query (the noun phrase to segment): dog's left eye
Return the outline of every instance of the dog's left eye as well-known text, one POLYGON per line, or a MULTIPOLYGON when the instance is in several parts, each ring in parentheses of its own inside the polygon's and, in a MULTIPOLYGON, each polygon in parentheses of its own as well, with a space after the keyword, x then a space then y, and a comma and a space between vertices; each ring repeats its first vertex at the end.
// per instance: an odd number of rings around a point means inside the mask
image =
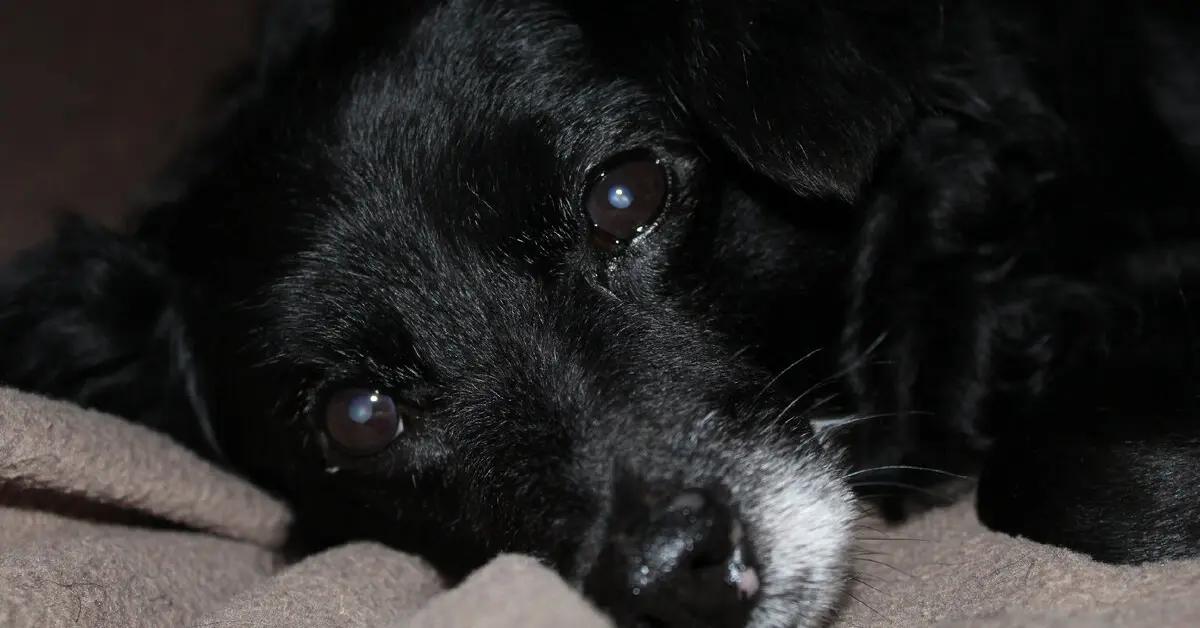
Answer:
POLYGON ((338 392, 329 397, 324 407, 324 428, 334 446, 351 455, 366 456, 378 453, 388 447, 405 429, 406 408, 390 397, 377 391, 362 389, 347 389, 338 392))
POLYGON ((668 175, 666 169, 659 159, 639 153, 634 153, 609 162, 587 192, 585 199, 586 209, 595 228, 619 242, 631 239, 640 233, 660 215, 667 200, 668 175))

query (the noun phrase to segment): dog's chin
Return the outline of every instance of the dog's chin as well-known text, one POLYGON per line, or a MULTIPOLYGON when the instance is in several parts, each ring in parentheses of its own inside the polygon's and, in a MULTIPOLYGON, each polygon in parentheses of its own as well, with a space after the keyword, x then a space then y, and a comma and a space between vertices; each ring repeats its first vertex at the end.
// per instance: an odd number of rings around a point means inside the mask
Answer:
POLYGON ((748 628, 792 628, 818 625, 828 617, 842 597, 849 579, 850 551, 857 512, 850 490, 843 479, 834 455, 813 444, 798 450, 766 448, 738 457, 728 476, 736 483, 732 487, 758 561, 759 599, 747 624, 748 628))

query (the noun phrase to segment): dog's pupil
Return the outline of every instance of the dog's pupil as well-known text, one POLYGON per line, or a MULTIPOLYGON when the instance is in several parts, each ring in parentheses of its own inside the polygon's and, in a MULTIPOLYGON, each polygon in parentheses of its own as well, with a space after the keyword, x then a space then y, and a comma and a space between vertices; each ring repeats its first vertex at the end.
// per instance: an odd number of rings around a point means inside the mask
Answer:
POLYGON ((626 209, 630 207, 634 201, 634 196, 631 190, 627 187, 623 185, 618 185, 611 188, 608 195, 609 203, 614 207, 618 209, 626 209))
POLYGON ((383 408, 377 408, 383 399, 377 394, 355 396, 349 403, 347 410, 350 419, 356 423, 361 424, 365 424, 374 416, 376 412, 383 408))

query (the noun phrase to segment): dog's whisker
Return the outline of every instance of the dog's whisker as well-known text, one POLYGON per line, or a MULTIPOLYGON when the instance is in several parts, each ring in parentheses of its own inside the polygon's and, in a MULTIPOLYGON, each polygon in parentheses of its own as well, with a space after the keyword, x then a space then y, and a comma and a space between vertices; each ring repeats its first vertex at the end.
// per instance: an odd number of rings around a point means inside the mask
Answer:
POLYGON ((807 392, 796 397, 785 406, 774 418, 774 422, 778 422, 799 402, 804 399, 807 392))
POLYGON ((882 590, 866 581, 859 575, 851 576, 851 581, 860 585, 868 588, 885 597, 889 595, 882 590))
POLYGON ((798 396, 798 399, 802 399, 813 392, 825 386, 835 382, 838 380, 839 375, 834 375, 817 382, 812 385, 798 396))
POLYGON ((873 542, 885 542, 889 541, 906 542, 932 543, 934 541, 930 539, 926 539, 902 537, 867 537, 857 536, 855 540, 873 542))
POLYGON ((968 481, 976 481, 976 478, 934 468, 911 465, 887 465, 858 470, 850 473, 842 477, 843 480, 848 480, 856 476, 875 472, 895 470, 905 470, 931 473, 968 481))
POLYGON ((761 390, 751 399, 750 405, 752 405, 776 383, 792 369, 804 362, 822 350, 818 348, 811 351, 793 362, 783 369, 763 386, 761 390))
POLYGON ((812 425, 812 420, 808 418, 814 410, 819 408, 829 403, 841 395, 836 393, 820 398, 803 411, 793 413, 789 416, 786 416, 789 412, 794 404, 799 401, 799 398, 795 399, 787 406, 776 415, 775 422, 786 428, 792 427, 795 423, 803 421, 809 422, 810 426, 817 427, 812 425))
MULTIPOLYGON (((813 384, 797 397, 801 399, 823 387, 837 382, 846 374, 847 370, 843 369, 813 384)), ((823 398, 822 401, 809 408, 807 412, 811 412, 820 404, 828 401, 829 399, 836 398, 836 394, 829 398, 823 398)), ((814 351, 802 358, 801 361, 813 355, 817 351, 814 351)), ((871 362, 871 364, 886 364, 890 362, 871 362)), ((787 368, 795 367, 795 363, 787 368)))
POLYGON ((884 620, 888 620, 889 618, 879 611, 856 596, 852 593, 846 593, 850 598, 862 605, 871 611, 884 620))
POLYGON ((884 578, 877 574, 858 571, 854 571, 848 578, 855 581, 858 579, 863 579, 878 582, 885 582, 884 578))
POLYGON ((885 556, 889 554, 886 552, 868 549, 863 547, 857 547, 850 551, 851 556, 855 558, 866 558, 878 556, 885 556))
POLYGON ((860 353, 859 357, 851 361, 839 372, 839 376, 844 375, 854 370, 866 365, 867 361, 876 350, 885 342, 889 332, 885 330, 878 335, 867 348, 860 353))
MULTIPOLYGON (((875 564, 889 569, 907 577, 915 580, 915 576, 892 565, 876 559, 861 557, 855 557, 854 560, 875 564)), ((860 576, 863 574, 856 574, 860 576)))
MULTIPOLYGON (((795 404, 804 399, 809 395, 823 386, 833 382, 835 378, 829 378, 811 386, 791 400, 783 410, 779 412, 774 420, 778 421, 793 408, 795 404)), ((821 398, 808 407, 803 413, 800 413, 796 416, 807 416, 816 409, 838 397, 838 392, 832 395, 821 398)))
MULTIPOLYGON (((874 487, 887 488, 895 488, 922 494, 938 500, 947 504, 953 503, 955 498, 942 494, 930 489, 906 483, 893 481, 870 481, 858 483, 850 482, 852 488, 874 487)), ((888 496, 890 493, 882 493, 874 496, 888 496)))
MULTIPOLYGON (((845 428, 864 421, 883 418, 891 418, 897 416, 895 413, 877 413, 875 414, 812 418, 810 420, 815 427, 827 432, 833 431, 845 428)), ((814 408, 810 408, 809 414, 818 407, 814 404, 814 408)))

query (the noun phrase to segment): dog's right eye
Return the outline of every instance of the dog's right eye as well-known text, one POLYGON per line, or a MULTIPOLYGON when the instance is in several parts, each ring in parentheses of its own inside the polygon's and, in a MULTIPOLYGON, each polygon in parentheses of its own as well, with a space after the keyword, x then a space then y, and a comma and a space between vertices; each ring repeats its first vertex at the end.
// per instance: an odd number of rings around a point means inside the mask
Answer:
POLYGON ((402 404, 398 404, 393 398, 380 392, 366 389, 347 389, 336 392, 329 397, 324 407, 324 427, 333 446, 347 454, 355 456, 368 456, 381 452, 406 430, 405 419, 415 414, 402 404))
POLYGON ((594 227, 600 234, 616 242, 626 242, 641 233, 657 219, 667 202, 668 172, 659 159, 641 152, 632 152, 609 161, 603 168, 589 188, 585 197, 586 209, 594 227))

